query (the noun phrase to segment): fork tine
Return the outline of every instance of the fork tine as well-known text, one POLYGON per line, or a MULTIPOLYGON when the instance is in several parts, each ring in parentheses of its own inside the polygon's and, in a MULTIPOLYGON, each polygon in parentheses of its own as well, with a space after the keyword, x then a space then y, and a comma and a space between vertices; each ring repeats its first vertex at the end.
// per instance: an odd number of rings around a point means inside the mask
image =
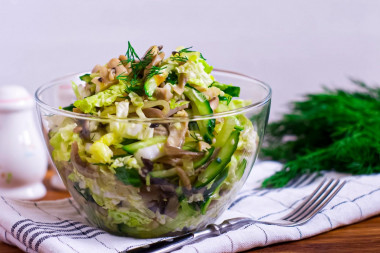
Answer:
MULTIPOLYGON (((327 179, 324 179, 319 186, 315 189, 313 193, 309 195, 309 197, 296 207, 293 211, 281 218, 283 220, 287 220, 304 209, 305 205, 307 205, 318 193, 325 183, 326 183, 327 179)), ((328 183, 328 186, 331 182, 331 179, 328 183)))
POLYGON ((297 218, 296 223, 299 224, 303 223, 309 220, 325 206, 329 203, 332 198, 338 193, 345 184, 347 182, 343 181, 341 183, 339 179, 326 194, 316 203, 307 211, 309 212, 305 212, 303 216, 297 218))
MULTIPOLYGON (((327 191, 328 194, 331 190, 329 187, 333 184, 335 180, 333 179, 329 179, 331 180, 328 180, 326 185, 321 189, 321 188, 318 189, 317 194, 313 195, 310 195, 313 197, 308 202, 303 205, 300 209, 291 216, 290 216, 286 218, 288 220, 295 221, 299 220, 297 218, 308 212, 314 205, 327 191)), ((335 182, 334 186, 336 184, 335 182)))

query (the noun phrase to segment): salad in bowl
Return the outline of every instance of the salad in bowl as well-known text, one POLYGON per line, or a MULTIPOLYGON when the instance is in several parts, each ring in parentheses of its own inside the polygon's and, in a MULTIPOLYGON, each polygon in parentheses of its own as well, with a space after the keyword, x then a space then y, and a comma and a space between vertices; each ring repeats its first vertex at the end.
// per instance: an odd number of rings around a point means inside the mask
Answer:
POLYGON ((93 224, 112 233, 143 238, 179 234, 203 227, 212 222, 226 209, 242 186, 252 168, 260 146, 269 113, 271 92, 269 86, 253 78, 231 72, 214 70, 201 53, 185 47, 178 48, 166 58, 161 46, 152 46, 140 57, 130 43, 126 54, 110 60, 105 65, 96 65, 91 72, 71 75, 53 81, 40 87, 36 93, 37 106, 46 143, 53 162, 67 188, 84 213, 93 224), (72 90, 65 89, 71 82, 72 90))

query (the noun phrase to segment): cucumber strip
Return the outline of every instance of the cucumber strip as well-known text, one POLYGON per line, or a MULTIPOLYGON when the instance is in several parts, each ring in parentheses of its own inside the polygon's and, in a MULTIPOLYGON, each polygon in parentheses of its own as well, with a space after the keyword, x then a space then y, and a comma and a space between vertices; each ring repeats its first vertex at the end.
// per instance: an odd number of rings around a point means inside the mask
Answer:
POLYGON ((145 94, 150 97, 154 94, 155 89, 157 88, 159 84, 157 84, 156 79, 153 77, 149 78, 144 84, 145 94))
POLYGON ((126 145, 122 147, 124 150, 131 154, 133 154, 140 149, 157 144, 166 142, 167 137, 165 136, 157 136, 146 140, 137 142, 126 145))
POLYGON ((90 75, 91 74, 87 74, 83 75, 79 77, 80 79, 81 80, 87 83, 90 83, 92 79, 90 75))
POLYGON ((228 87, 224 90, 222 91, 228 94, 233 97, 239 97, 240 93, 240 87, 235 86, 232 86, 228 87))
POLYGON ((216 158, 198 177, 198 179, 195 185, 195 187, 199 188, 204 186, 208 184, 210 182, 227 166, 230 161, 233 154, 236 150, 239 141, 240 131, 234 130, 236 131, 233 131, 224 145, 220 150, 216 158))
POLYGON ((247 160, 244 158, 238 165, 236 171, 236 175, 238 180, 240 180, 243 175, 245 171, 245 169, 247 165, 247 160))
POLYGON ((174 65, 172 64, 168 64, 161 66, 162 73, 159 75, 153 76, 146 80, 144 84, 144 87, 145 93, 148 97, 152 97, 156 89, 160 84, 166 80, 170 72, 174 69, 174 65))
POLYGON ((213 153, 215 149, 215 147, 211 147, 207 152, 202 158, 198 160, 193 163, 194 169, 196 169, 204 164, 208 161, 209 161, 209 160, 213 153))
POLYGON ((163 170, 152 171, 149 173, 152 177, 159 178, 169 177, 177 175, 177 172, 175 168, 171 168, 173 169, 163 170))
POLYGON ((216 138, 216 141, 214 145, 217 147, 221 147, 224 146, 228 138, 234 129, 236 125, 237 121, 235 117, 233 116, 228 117, 224 118, 224 122, 221 130, 218 134, 216 138))
MULTIPOLYGON (((204 95, 204 94, 193 88, 187 85, 186 86, 184 92, 185 96, 192 102, 192 104, 196 109, 196 114, 203 115, 213 114, 213 111, 207 99, 204 95)), ((205 141, 211 144, 212 143, 213 133, 215 126, 215 119, 207 119, 209 120, 205 120, 197 121, 200 131, 205 141)))
POLYGON ((211 187, 205 191, 204 196, 204 201, 201 205, 201 213, 204 215, 206 212, 212 200, 212 196, 213 196, 217 193, 218 193, 221 186, 225 179, 227 178, 229 170, 229 167, 225 167, 222 171, 215 179, 211 187))
POLYGON ((221 83, 217 82, 215 82, 211 85, 218 88, 224 92, 224 93, 228 94, 233 97, 239 97, 240 93, 240 87, 226 84, 221 83))

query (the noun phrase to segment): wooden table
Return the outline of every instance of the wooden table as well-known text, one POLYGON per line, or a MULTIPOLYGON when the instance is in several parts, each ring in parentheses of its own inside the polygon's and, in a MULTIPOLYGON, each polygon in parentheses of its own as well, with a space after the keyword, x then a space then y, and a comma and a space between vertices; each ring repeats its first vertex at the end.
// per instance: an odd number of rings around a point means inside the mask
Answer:
MULTIPOLYGON (((273 245, 264 248, 260 248, 246 252, 307 252, 354 252, 358 251, 365 252, 380 252, 380 216, 377 216, 356 224, 336 229, 332 231, 299 241, 290 242, 273 245)), ((57 191, 52 188, 49 183, 49 180, 53 174, 53 170, 49 170, 45 179, 44 182, 47 187, 48 191, 46 195, 42 200, 54 200, 69 197, 69 193, 65 191, 57 191)), ((0 253, 18 253, 23 252, 19 249, 0 242, 0 253)))

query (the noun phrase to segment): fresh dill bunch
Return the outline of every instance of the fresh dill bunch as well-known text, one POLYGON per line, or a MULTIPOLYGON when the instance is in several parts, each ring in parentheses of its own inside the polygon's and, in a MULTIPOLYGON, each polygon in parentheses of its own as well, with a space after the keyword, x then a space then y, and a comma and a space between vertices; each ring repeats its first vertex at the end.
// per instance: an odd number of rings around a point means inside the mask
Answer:
POLYGON ((307 95, 305 101, 293 102, 291 113, 285 114, 281 120, 268 124, 266 135, 261 154, 262 157, 284 162, 284 168, 265 180, 261 186, 266 187, 283 187, 291 180, 301 175, 328 170, 354 174, 368 174, 380 172, 380 87, 372 88, 357 80, 352 80, 354 84, 361 87, 362 91, 351 92, 343 90, 332 90, 325 88, 324 93, 307 95))

